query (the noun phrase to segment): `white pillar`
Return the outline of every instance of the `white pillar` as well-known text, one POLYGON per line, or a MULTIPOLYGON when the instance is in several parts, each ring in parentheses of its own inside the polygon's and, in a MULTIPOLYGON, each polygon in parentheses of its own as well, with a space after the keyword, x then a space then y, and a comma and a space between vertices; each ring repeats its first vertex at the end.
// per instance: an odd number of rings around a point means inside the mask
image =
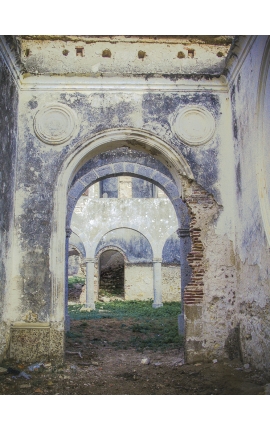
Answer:
POLYGON ((94 272, 95 258, 87 258, 85 259, 86 267, 86 301, 85 308, 94 310, 95 308, 94 295, 94 272))
POLYGON ((71 228, 67 227, 66 230, 66 244, 65 249, 66 247, 65 258, 65 331, 69 331, 70 329, 70 317, 68 313, 68 261, 69 243, 69 239, 72 233, 72 232, 71 228))
POLYGON ((162 278, 161 267, 162 259, 160 258, 157 258, 153 259, 153 283, 154 297, 154 301, 152 305, 153 308, 158 308, 163 306, 162 299, 162 278))

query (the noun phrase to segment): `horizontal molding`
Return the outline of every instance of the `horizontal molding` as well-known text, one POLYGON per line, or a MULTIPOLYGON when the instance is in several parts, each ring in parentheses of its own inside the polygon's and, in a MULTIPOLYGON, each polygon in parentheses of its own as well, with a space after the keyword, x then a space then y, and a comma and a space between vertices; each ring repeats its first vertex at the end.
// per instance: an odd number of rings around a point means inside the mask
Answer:
POLYGON ((49 329, 50 327, 50 323, 34 322, 36 323, 24 322, 26 323, 20 322, 15 322, 11 324, 11 328, 14 329, 44 329, 45 328, 49 329))
POLYGON ((190 79, 183 79, 173 82, 163 77, 145 79, 140 77, 91 77, 50 77, 40 76, 38 77, 29 77, 21 80, 20 90, 25 91, 73 91, 106 92, 143 92, 147 91, 178 92, 206 92, 204 91, 228 93, 227 80, 223 77, 220 78, 204 79, 197 81, 190 79))

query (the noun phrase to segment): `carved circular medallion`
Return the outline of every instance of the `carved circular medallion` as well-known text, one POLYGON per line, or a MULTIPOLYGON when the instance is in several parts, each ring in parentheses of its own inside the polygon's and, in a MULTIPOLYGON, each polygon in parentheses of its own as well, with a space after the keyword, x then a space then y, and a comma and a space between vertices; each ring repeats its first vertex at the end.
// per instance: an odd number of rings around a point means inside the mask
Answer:
POLYGON ((36 113, 34 120, 34 130, 37 137, 45 143, 55 145, 61 144, 71 139, 74 133, 76 125, 76 116, 73 110, 67 106, 59 103, 47 105, 36 113))
POLYGON ((173 128, 175 132, 181 140, 185 143, 189 145, 201 145, 209 141, 212 137, 214 133, 215 129, 215 121, 211 113, 206 109, 200 106, 190 106, 184 108, 180 110, 175 119, 173 128))

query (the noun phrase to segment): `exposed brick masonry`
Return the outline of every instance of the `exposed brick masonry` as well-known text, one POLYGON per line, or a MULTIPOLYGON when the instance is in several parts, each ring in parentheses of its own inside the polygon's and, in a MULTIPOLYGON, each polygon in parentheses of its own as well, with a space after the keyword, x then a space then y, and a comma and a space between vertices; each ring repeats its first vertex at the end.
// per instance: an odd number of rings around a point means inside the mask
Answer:
POLYGON ((203 283, 203 278, 205 271, 203 259, 204 255, 204 247, 201 238, 201 230, 197 225, 197 208, 199 204, 201 208, 205 210, 212 208, 214 201, 213 197, 204 190, 197 184, 193 183, 192 186, 190 195, 185 194, 185 201, 188 207, 191 220, 190 225, 190 235, 192 243, 191 252, 188 254, 187 259, 189 264, 192 269, 192 275, 190 281, 185 288, 184 297, 184 304, 197 304, 202 302, 204 292, 203 291, 204 281, 203 283))

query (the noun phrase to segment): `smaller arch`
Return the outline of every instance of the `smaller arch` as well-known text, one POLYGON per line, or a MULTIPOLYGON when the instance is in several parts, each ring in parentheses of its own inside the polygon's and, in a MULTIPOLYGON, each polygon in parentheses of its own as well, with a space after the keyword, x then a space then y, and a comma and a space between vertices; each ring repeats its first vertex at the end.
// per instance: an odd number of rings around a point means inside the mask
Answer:
POLYGON ((104 246, 115 246, 121 249, 125 254, 128 261, 133 263, 140 262, 152 262, 153 258, 153 249, 151 243, 144 234, 135 229, 123 227, 119 227, 108 231, 100 237, 99 241, 96 246, 94 253, 95 256, 104 246), (138 248, 144 248, 144 258, 137 255, 141 249, 138 248), (109 241, 106 243, 102 244, 103 237, 109 241), (125 233, 127 230, 130 237, 125 237, 125 233), (129 233, 134 232, 136 233, 133 236, 129 233), (105 237, 111 234, 111 238, 105 237), (138 240, 140 241, 138 246, 138 240))
POLYGON ((82 254, 80 250, 79 250, 77 246, 71 243, 69 243, 69 247, 68 254, 70 256, 75 255, 79 255, 82 259, 82 254))
POLYGON ((84 258, 86 257, 86 252, 85 247, 82 240, 80 236, 73 231, 72 231, 71 235, 69 239, 69 245, 71 245, 77 248, 83 259, 84 258))
POLYGON ((96 249, 102 237, 109 233, 109 232, 117 230, 121 228, 132 230, 138 232, 138 233, 143 235, 149 243, 151 247, 151 248, 153 252, 153 244, 154 242, 152 236, 147 232, 143 232, 143 233, 133 228, 132 227, 132 223, 129 225, 125 223, 120 227, 113 227, 108 229, 108 227, 105 227, 99 231, 97 235, 92 239, 90 243, 86 237, 84 241, 84 246, 86 251, 86 255, 89 257, 94 257, 95 253, 96 253, 96 249))
POLYGON ((69 243, 67 258, 67 276, 74 276, 85 277, 84 262, 85 255, 81 252, 81 248, 80 250, 76 245, 69 243))
POLYGON ((97 277, 98 278, 97 293, 98 297, 100 297, 102 291, 102 296, 107 295, 120 297, 125 298, 125 269, 127 260, 125 255, 123 251, 118 247, 112 246, 108 246, 103 248, 97 253, 98 257, 96 259, 98 260, 96 266, 98 266, 97 277))
POLYGON ((95 254, 96 261, 98 261, 101 254, 106 251, 114 250, 120 253, 123 257, 125 262, 128 262, 127 256, 121 248, 114 245, 110 245, 112 246, 105 246, 102 248, 96 253, 95 254))

